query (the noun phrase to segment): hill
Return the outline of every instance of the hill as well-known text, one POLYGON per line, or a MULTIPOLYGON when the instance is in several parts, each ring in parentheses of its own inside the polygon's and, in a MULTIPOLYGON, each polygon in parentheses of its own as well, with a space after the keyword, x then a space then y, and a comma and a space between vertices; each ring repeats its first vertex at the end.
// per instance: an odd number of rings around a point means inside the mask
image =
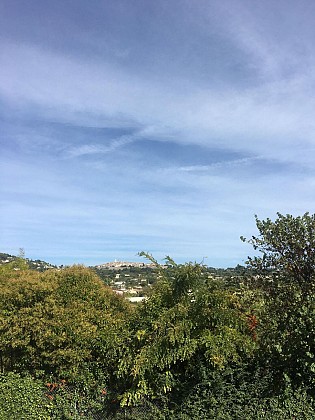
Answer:
MULTIPOLYGON (((34 260, 26 258, 25 257, 25 261, 26 261, 29 268, 29 269, 39 271, 45 271, 49 269, 55 269, 59 267, 51 264, 49 263, 38 259, 34 260)), ((0 265, 11 263, 19 259, 19 257, 5 253, 0 253, 0 265)))

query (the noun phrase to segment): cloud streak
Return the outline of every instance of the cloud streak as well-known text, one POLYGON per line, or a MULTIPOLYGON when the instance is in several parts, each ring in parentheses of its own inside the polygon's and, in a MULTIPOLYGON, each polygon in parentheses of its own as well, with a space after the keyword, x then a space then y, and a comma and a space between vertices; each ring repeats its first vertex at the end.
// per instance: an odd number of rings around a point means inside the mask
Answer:
POLYGON ((315 146, 314 97, 310 94, 315 88, 314 57, 312 50, 314 8, 307 2, 282 2, 222 1, 191 3, 175 1, 166 7, 163 1, 131 6, 128 1, 106 2, 95 11, 79 0, 75 12, 64 3, 58 11, 52 4, 46 7, 34 0, 36 14, 41 16, 37 26, 33 16, 23 9, 16 10, 7 3, 7 17, 0 17, 0 120, 1 124, 0 145, 1 188, 3 237, 0 243, 4 252, 23 246, 35 257, 52 257, 58 262, 74 262, 75 253, 85 261, 99 263, 101 258, 131 258, 141 249, 155 251, 158 257, 168 254, 181 259, 201 259, 208 254, 210 265, 235 265, 246 254, 238 240, 240 235, 251 235, 253 228, 253 214, 270 217, 278 211, 297 213, 313 209, 313 200, 315 146), (47 249, 45 255, 37 255, 39 249, 47 249), (23 20, 25 27, 13 25, 23 20))
MULTIPOLYGON (((96 68, 89 64, 85 64, 59 56, 48 54, 33 48, 10 46, 3 47, 2 61, 4 65, 0 71, 0 91, 11 103, 45 109, 56 110, 56 119, 61 109, 72 114, 73 119, 77 113, 79 122, 81 113, 85 111, 97 119, 101 115, 106 119, 118 119, 121 115, 143 127, 155 126, 172 136, 176 135, 179 142, 199 144, 205 146, 216 146, 246 150, 253 153, 271 155, 269 147, 273 145, 273 153, 276 157, 287 159, 295 158, 284 152, 283 145, 289 145, 294 148, 296 143, 305 147, 314 143, 313 134, 315 127, 313 116, 314 99, 307 94, 314 85, 314 75, 305 73, 297 75, 291 80, 279 80, 241 92, 232 92, 228 89, 219 92, 214 88, 204 90, 194 86, 184 95, 168 86, 158 86, 148 80, 144 81, 134 78, 123 72, 114 73, 105 66, 96 68), (254 137, 260 140, 250 141, 254 137), (10 48, 11 54, 6 54, 10 48)), ((105 153, 120 146, 119 139, 108 146, 102 146, 105 153)), ((87 154, 100 149, 98 145, 89 145, 81 151, 87 154)))

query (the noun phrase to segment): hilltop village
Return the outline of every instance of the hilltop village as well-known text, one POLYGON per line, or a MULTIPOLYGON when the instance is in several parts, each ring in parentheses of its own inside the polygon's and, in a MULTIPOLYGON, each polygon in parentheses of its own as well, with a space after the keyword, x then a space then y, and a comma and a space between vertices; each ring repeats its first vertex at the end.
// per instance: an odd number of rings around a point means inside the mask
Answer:
POLYGON ((151 263, 118 261, 116 259, 115 261, 102 264, 90 268, 98 274, 100 278, 118 294, 124 296, 130 301, 135 303, 144 300, 150 288, 158 277, 158 273, 155 264, 151 263))

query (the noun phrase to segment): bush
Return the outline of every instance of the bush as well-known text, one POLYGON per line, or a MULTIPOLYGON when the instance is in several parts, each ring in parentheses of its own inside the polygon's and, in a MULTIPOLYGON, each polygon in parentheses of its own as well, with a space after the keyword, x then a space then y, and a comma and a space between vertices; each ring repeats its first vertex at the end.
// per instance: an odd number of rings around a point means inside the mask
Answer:
POLYGON ((40 381, 36 380, 29 376, 24 377, 18 374, 10 372, 9 374, 0 374, 0 420, 46 420, 50 419, 51 404, 44 394, 45 389, 40 381))

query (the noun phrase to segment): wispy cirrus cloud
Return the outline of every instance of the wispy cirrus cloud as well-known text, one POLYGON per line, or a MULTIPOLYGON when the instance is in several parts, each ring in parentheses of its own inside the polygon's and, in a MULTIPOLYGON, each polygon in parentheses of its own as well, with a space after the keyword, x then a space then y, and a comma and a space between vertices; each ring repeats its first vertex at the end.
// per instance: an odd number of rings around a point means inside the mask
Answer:
POLYGON ((208 171, 212 169, 229 168, 234 167, 245 166, 253 163, 264 158, 256 156, 254 157, 248 157, 237 159, 227 160, 215 162, 210 165, 199 165, 185 166, 181 166, 174 169, 176 170, 184 172, 204 172, 208 171))
POLYGON ((102 262, 103 257, 132 258, 141 248, 157 253, 157 257, 169 254, 184 259, 199 259, 208 254, 210 264, 224 265, 240 261, 245 252, 238 241, 239 235, 249 235, 254 228, 253 213, 270 217, 278 211, 297 213, 313 209, 315 143, 314 98, 312 94, 315 84, 313 44, 315 8, 310 2, 233 0, 189 2, 175 1, 167 4, 162 1, 130 4, 127 0, 106 2, 92 8, 85 2, 78 0, 75 10, 65 2, 59 5, 31 0, 33 7, 21 3, 19 10, 9 1, 0 18, 0 152, 1 187, 3 240, 1 244, 4 251, 23 246, 36 258, 41 248, 60 262, 72 262, 75 255, 86 261, 102 262))
MULTIPOLYGON (((178 142, 185 144, 198 144, 206 146, 240 150, 277 157, 281 159, 295 159, 295 153, 290 154, 286 145, 294 149, 308 146, 313 143, 313 132, 315 125, 313 117, 314 99, 307 94, 314 84, 314 75, 308 71, 295 76, 292 80, 279 80, 253 87, 242 92, 228 89, 218 91, 215 86, 210 89, 204 89, 191 83, 185 95, 172 86, 156 84, 149 80, 144 81, 123 71, 115 72, 106 65, 97 66, 64 57, 25 46, 23 48, 12 45, 5 47, 2 59, 3 65, 0 70, 0 92, 10 103, 20 107, 35 107, 35 112, 49 110, 52 119, 58 118, 62 112, 79 125, 84 112, 100 124, 100 120, 118 122, 120 117, 122 127, 126 124, 124 120, 130 121, 148 131, 152 126, 163 133, 146 133, 163 139, 175 135, 178 142)), ((101 147, 93 144, 78 151, 89 154, 101 147)), ((112 145, 102 145, 104 153, 120 144, 114 141, 112 145)))
POLYGON ((115 150, 139 141, 147 139, 158 139, 158 141, 164 141, 172 139, 173 137, 170 129, 169 131, 162 127, 148 126, 139 130, 135 130, 132 134, 126 135, 122 135, 119 137, 112 139, 107 139, 103 141, 103 143, 94 144, 92 143, 84 144, 76 146, 72 146, 67 149, 64 154, 67 157, 73 158, 86 155, 100 155, 109 153, 115 151, 115 150))
POLYGON ((136 136, 121 136, 123 137, 110 141, 108 145, 96 144, 87 144, 81 145, 77 147, 73 147, 69 148, 66 152, 66 156, 71 157, 77 157, 87 155, 99 154, 98 155, 112 152, 119 148, 131 143, 135 140, 136 136))

